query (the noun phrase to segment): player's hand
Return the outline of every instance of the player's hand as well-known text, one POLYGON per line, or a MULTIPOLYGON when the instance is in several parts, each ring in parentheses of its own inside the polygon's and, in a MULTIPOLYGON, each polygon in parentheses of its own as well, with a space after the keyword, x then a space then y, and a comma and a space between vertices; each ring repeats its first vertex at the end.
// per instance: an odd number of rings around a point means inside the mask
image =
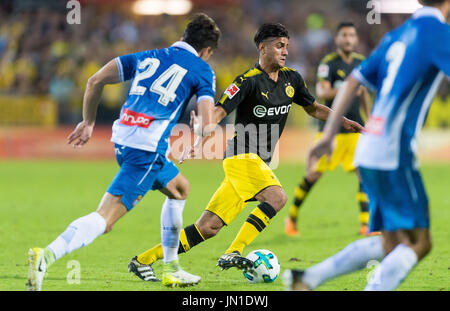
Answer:
POLYGON ((94 124, 90 125, 87 122, 83 121, 79 123, 78 124, 73 132, 68 136, 67 141, 68 144, 73 144, 74 149, 75 148, 79 148, 81 147, 88 142, 92 134, 94 128, 94 124))
POLYGON ((195 140, 194 145, 193 145, 189 147, 185 147, 179 159, 179 164, 181 164, 187 159, 194 158, 195 156, 195 149, 201 141, 200 137, 202 136, 198 135, 199 129, 199 125, 198 118, 194 110, 192 110, 190 114, 190 126, 194 133, 195 140))
POLYGON ((333 137, 330 138, 322 137, 310 150, 308 153, 307 162, 307 168, 308 174, 316 171, 316 165, 319 160, 323 155, 327 155, 328 159, 332 158, 331 157, 332 152, 333 148, 333 137))
POLYGON ((350 120, 344 117, 343 119, 342 126, 347 130, 351 132, 360 133, 364 131, 364 127, 357 122, 350 120))

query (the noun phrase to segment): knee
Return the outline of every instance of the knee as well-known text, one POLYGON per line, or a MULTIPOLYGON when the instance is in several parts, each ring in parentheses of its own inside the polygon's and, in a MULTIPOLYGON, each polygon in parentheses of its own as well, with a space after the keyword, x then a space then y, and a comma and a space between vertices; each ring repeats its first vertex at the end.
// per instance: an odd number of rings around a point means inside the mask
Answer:
POLYGON ((271 204, 274 209, 278 212, 283 208, 286 203, 288 199, 288 198, 285 192, 281 189, 277 195, 275 196, 273 201, 272 204, 271 204))
POLYGON ((180 196, 180 200, 186 200, 190 192, 190 184, 186 179, 186 181, 178 190, 180 196))
POLYGON ((176 191, 171 191, 173 192, 169 195, 167 195, 170 199, 179 200, 186 200, 189 194, 190 190, 190 185, 188 181, 186 179, 185 182, 182 183, 176 187, 176 191))
POLYGON ((196 225, 200 232, 202 236, 205 240, 214 237, 218 233, 223 226, 222 225, 217 223, 213 223, 203 222, 201 220, 197 222, 196 225))

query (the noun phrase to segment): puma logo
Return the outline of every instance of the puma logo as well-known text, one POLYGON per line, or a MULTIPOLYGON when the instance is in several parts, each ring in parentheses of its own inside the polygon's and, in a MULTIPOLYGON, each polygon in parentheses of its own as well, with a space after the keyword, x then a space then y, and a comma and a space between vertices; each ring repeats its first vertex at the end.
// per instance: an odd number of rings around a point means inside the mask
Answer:
POLYGON ((268 97, 268 92, 270 91, 266 91, 266 93, 262 92, 261 93, 262 95, 266 97, 267 100, 269 100, 268 97))

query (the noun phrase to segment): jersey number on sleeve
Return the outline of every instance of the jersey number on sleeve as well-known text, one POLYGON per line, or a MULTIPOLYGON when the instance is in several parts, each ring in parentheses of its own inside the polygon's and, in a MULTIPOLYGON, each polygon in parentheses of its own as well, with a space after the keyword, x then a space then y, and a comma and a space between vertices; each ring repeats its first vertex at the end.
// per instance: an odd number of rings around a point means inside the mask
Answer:
MULTIPOLYGON (((150 87, 150 91, 160 95, 158 101, 161 105, 166 106, 171 102, 175 100, 177 96, 175 92, 187 72, 187 70, 176 64, 173 64, 156 79, 154 81, 150 87), (162 86, 167 82, 166 86, 162 86)), ((142 95, 147 91, 147 87, 138 85, 140 81, 152 77, 155 73, 160 64, 159 60, 155 58, 146 58, 138 64, 138 69, 143 71, 138 73, 134 78, 129 95, 142 95)))

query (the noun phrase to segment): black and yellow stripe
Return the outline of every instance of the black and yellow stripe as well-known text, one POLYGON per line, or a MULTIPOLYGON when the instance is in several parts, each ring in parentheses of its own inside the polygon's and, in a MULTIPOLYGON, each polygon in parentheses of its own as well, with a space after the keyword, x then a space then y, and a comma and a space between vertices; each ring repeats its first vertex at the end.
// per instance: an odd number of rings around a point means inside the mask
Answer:
POLYGON ((276 213, 275 209, 269 204, 266 201, 260 204, 253 210, 247 219, 244 223, 235 239, 230 246, 226 253, 230 253, 238 251, 240 253, 242 253, 245 246, 249 245, 269 223, 270 219, 274 217, 276 213))
POLYGON ((359 219, 360 223, 363 224, 367 225, 369 221, 369 200, 368 196, 364 191, 362 185, 363 184, 359 184, 359 190, 356 196, 358 202, 360 206, 360 210, 359 219))
POLYGON ((186 227, 180 232, 180 240, 178 253, 183 253, 189 251, 191 248, 205 240, 197 226, 194 224, 191 225, 186 227))
POLYGON ((311 189, 313 187, 314 183, 309 182, 305 177, 300 184, 295 188, 294 193, 294 200, 289 210, 289 216, 290 216, 292 220, 296 220, 298 216, 298 212, 301 205, 305 199, 307 195, 311 189))

